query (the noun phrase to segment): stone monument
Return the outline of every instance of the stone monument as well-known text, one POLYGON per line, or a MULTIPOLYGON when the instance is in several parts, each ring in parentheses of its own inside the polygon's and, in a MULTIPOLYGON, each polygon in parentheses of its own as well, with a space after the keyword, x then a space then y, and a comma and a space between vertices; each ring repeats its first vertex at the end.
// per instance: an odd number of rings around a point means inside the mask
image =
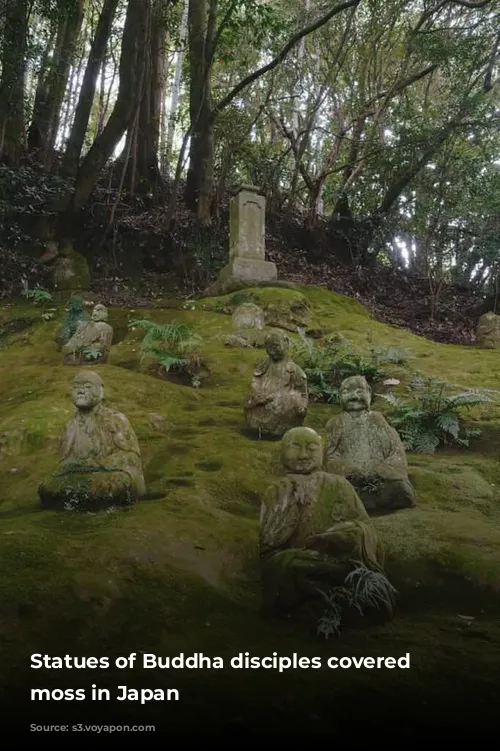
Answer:
POLYGON ((75 416, 68 422, 63 439, 59 469, 38 489, 42 507, 46 509, 59 509, 95 511, 107 507, 131 505, 144 496, 146 491, 142 467, 141 456, 137 438, 127 418, 122 414, 104 406, 104 389, 102 380, 98 374, 89 370, 82 370, 73 380, 72 400, 76 408, 75 416))
POLYGON ((94 307, 90 321, 84 322, 79 325, 75 333, 63 347, 64 364, 71 365, 81 365, 89 362, 106 364, 113 338, 113 328, 106 322, 108 315, 106 306, 99 304, 94 307))
POLYGON ((408 467, 404 447, 396 430, 389 425, 381 413, 370 410, 372 391, 365 378, 360 376, 346 378, 341 384, 340 393, 341 413, 331 418, 326 426, 326 440, 325 463, 327 471, 344 476, 353 484, 369 512, 386 512, 416 506, 415 492, 408 478, 408 467))
POLYGON ((254 372, 251 387, 251 392, 244 405, 244 413, 248 427, 261 435, 280 437, 289 429, 302 425, 307 413, 308 401, 307 377, 298 365, 292 361, 288 353, 289 345, 287 337, 281 332, 277 331, 267 335, 264 342, 268 357, 254 372))
POLYGON ((277 280, 277 269, 275 264, 265 260, 265 196, 259 195, 258 188, 250 185, 243 185, 231 200, 230 213, 229 263, 220 271, 218 279, 214 286, 220 294, 242 286, 258 285, 263 282, 273 282, 277 280))
MULTIPOLYGON (((263 608, 267 613, 288 614, 309 602, 321 602, 319 590, 325 592, 334 587, 342 587, 354 561, 372 571, 383 575, 376 532, 361 501, 352 486, 345 478, 322 472, 323 446, 320 436, 311 428, 301 427, 287 431, 281 442, 281 460, 287 475, 267 490, 261 508, 259 542, 264 593, 263 608)), ((388 604, 388 614, 392 614, 392 599, 388 604)))
POLYGON ((483 348, 494 349, 500 348, 500 317, 492 312, 488 312, 480 317, 476 332, 476 341, 479 347, 483 348))

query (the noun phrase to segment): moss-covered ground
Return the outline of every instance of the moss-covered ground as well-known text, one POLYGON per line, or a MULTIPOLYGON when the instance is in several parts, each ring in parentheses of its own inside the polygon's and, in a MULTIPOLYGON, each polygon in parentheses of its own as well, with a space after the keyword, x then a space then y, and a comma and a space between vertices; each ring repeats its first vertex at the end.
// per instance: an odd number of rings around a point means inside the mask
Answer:
MULTIPOLYGON (((64 366, 52 339, 64 313, 61 304, 54 319, 44 323, 37 307, 23 301, 0 309, 0 635, 1 685, 5 700, 26 701, 29 687, 134 686, 179 688, 181 701, 159 706, 157 722, 189 724, 195 714, 251 730, 261 716, 274 729, 296 725, 309 731, 329 731, 343 717, 364 717, 374 726, 411 728, 420 716, 438 724, 485 727, 494 716, 489 704, 500 691, 500 410, 494 391, 500 387, 500 352, 433 343, 407 331, 375 322, 358 302, 317 288, 266 288, 161 309, 134 311, 111 309, 109 321, 117 332, 109 363, 98 367, 105 384, 107 404, 126 414, 139 437, 149 498, 130 509, 89 515, 40 511, 36 487, 57 465, 60 433, 73 412, 69 391, 75 370, 64 366), (387 369, 404 383, 411 370, 440 377, 460 388, 492 388, 493 404, 476 409, 471 418, 484 432, 468 449, 439 450, 434 456, 409 454, 410 474, 418 495, 418 507, 374 520, 386 552, 386 568, 400 595, 397 616, 391 624, 343 634, 339 640, 325 640, 305 625, 270 621, 260 616, 257 541, 260 497, 277 470, 277 443, 253 440, 243 432, 242 407, 254 365, 264 357, 260 350, 225 348, 222 337, 231 332, 230 311, 245 298, 264 304, 271 325, 292 321, 312 330, 341 333, 360 349, 394 346, 414 353, 407 365, 387 369), (411 656, 411 669, 289 670, 281 675, 271 670, 188 670, 84 671, 30 670, 30 654, 115 656, 146 652, 164 656, 199 652, 227 659, 245 650, 255 655, 329 656, 411 656), (200 389, 153 377, 139 364, 141 330, 127 331, 128 322, 138 317, 190 323, 202 340, 201 350, 206 362, 200 389), (6 322, 29 318, 36 321, 9 334, 6 322), (475 715, 464 712, 473 703, 475 715)), ((35 720, 79 716, 82 723, 112 710, 101 705, 54 702, 30 706, 35 720)), ((150 707, 125 702, 113 704, 113 721, 144 723, 154 712, 150 707)), ((305 423, 322 433, 328 417, 337 407, 312 404, 305 423)))

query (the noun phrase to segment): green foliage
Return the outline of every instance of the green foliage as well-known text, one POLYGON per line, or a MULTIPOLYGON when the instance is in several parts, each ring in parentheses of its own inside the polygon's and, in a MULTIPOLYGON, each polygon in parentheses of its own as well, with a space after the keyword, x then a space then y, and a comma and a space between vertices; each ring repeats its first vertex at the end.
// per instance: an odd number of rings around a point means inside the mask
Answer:
POLYGON ((61 326, 61 338, 64 343, 67 343, 74 334, 81 323, 85 323, 91 318, 86 310, 83 299, 73 294, 69 299, 66 308, 66 313, 61 326))
POLYGON ((366 358, 355 352, 350 345, 340 344, 328 338, 324 346, 320 346, 300 332, 301 339, 293 345, 294 358, 303 369, 308 379, 309 391, 311 399, 316 402, 339 403, 339 388, 342 381, 348 377, 358 375, 364 376, 370 384, 378 382, 384 377, 385 373, 374 358, 366 358))
POLYGON ((398 432, 407 450, 422 453, 433 453, 439 446, 453 444, 468 447, 470 438, 480 436, 480 430, 464 428, 459 410, 472 408, 492 401, 490 397, 479 392, 463 392, 453 395, 446 395, 446 382, 436 378, 415 378, 410 384, 410 389, 413 393, 409 400, 398 399, 393 393, 380 396, 393 405, 395 409, 388 417, 388 421, 398 432))
POLYGON ((41 304, 42 305, 53 300, 52 294, 45 290, 37 288, 33 290, 26 288, 23 291, 23 295, 28 299, 32 299, 35 305, 41 304))
POLYGON ((196 388, 201 384, 198 375, 201 367, 202 361, 199 351, 199 345, 202 339, 193 333, 191 327, 187 324, 174 321, 170 323, 161 325, 147 319, 141 319, 130 322, 129 326, 132 330, 136 328, 144 328, 146 332, 141 344, 141 362, 152 357, 166 373, 171 371, 190 375, 192 385, 196 388))
POLYGON ((379 348, 372 349, 372 356, 374 361, 379 364, 390 364, 405 365, 408 359, 412 357, 411 351, 407 350, 401 350, 395 347, 390 347, 386 349, 379 348))
POLYGON ((343 586, 334 588, 326 593, 320 590, 321 594, 325 600, 326 606, 324 613, 318 622, 318 634, 322 634, 327 638, 331 635, 338 636, 341 632, 343 608, 348 607, 353 607, 363 616, 366 609, 370 608, 377 609, 385 608, 388 613, 392 613, 396 591, 384 573, 370 570, 362 562, 354 561, 356 567, 347 575, 343 586))
POLYGON ((77 350, 87 361, 96 361, 102 356, 102 352, 92 347, 82 347, 77 350))
POLYGON ((287 26, 282 14, 271 4, 262 3, 257 0, 241 0, 237 3, 233 3, 233 7, 220 37, 218 59, 222 64, 234 63, 238 56, 238 51, 241 46, 242 39, 248 40, 255 49, 259 50, 263 46, 268 46, 271 40, 277 37, 285 31, 287 26))

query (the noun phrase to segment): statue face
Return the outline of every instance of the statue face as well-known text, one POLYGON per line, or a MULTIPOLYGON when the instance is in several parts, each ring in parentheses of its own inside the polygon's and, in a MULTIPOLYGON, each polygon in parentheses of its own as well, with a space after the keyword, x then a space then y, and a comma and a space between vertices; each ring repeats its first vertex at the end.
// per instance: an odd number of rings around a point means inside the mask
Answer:
POLYGON ((270 358, 276 361, 282 360, 286 355, 288 351, 288 343, 285 337, 281 337, 277 335, 270 334, 266 339, 265 344, 265 348, 270 358))
POLYGON ((357 411, 368 410, 371 402, 371 390, 364 377, 355 376, 344 380, 341 385, 340 392, 340 402, 343 410, 356 412, 357 411))
POLYGON ((83 373, 77 375, 73 382, 73 390, 72 395, 74 404, 78 409, 87 410, 91 410, 101 402, 104 397, 104 391, 101 379, 94 373, 83 373))
POLYGON ((309 428, 302 427, 289 430, 282 439, 281 452, 281 457, 283 465, 291 472, 298 474, 308 474, 321 469, 323 461, 323 447, 321 438, 315 431, 309 428))
POLYGON ((102 321, 106 321, 108 316, 106 306, 99 304, 94 307, 91 318, 92 318, 92 321, 97 322, 102 321))

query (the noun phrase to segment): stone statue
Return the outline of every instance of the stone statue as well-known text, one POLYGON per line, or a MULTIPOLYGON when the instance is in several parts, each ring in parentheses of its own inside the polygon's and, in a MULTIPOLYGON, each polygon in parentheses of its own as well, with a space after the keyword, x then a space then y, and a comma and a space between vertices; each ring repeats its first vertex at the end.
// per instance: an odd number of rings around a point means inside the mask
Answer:
POLYGON ((292 361, 288 353, 289 344, 287 338, 280 332, 272 332, 266 336, 265 345, 268 357, 254 372, 251 387, 251 393, 244 406, 244 412, 247 423, 250 428, 259 432, 259 435, 282 436, 289 428, 301 426, 307 413, 308 400, 307 377, 299 366, 292 361))
POLYGON ((375 530, 362 503, 351 484, 345 478, 322 472, 323 446, 320 436, 310 428, 300 427, 289 430, 281 440, 281 461, 287 473, 282 480, 268 489, 261 506, 259 543, 264 589, 264 609, 269 612, 289 613, 307 602, 322 600, 318 590, 328 591, 331 587, 342 587, 354 561, 362 563, 369 570, 382 573, 375 530))
POLYGON ((479 320, 476 332, 476 341, 478 346, 482 348, 495 349, 500 347, 500 316, 493 313, 492 311, 481 316, 479 320))
POLYGON ((39 494, 43 508, 94 510, 105 507, 129 505, 137 501, 146 491, 138 442, 130 423, 124 415, 103 405, 104 391, 102 379, 97 373, 84 369, 74 377, 72 397, 77 411, 74 417, 67 424, 63 440, 59 470, 50 477, 48 481, 39 487, 39 494))
POLYGON ((94 307, 90 321, 82 323, 68 342, 63 346, 64 364, 71 365, 80 365, 90 362, 103 363, 107 361, 113 337, 113 328, 106 322, 108 315, 106 306, 99 304, 94 307))
POLYGON ((326 426, 326 441, 325 464, 327 471, 344 476, 354 485, 368 511, 386 512, 416 506, 415 492, 408 478, 408 467, 404 447, 396 430, 389 425, 381 413, 370 410, 372 392, 365 378, 360 376, 346 378, 341 384, 340 393, 341 413, 331 418, 326 426))

